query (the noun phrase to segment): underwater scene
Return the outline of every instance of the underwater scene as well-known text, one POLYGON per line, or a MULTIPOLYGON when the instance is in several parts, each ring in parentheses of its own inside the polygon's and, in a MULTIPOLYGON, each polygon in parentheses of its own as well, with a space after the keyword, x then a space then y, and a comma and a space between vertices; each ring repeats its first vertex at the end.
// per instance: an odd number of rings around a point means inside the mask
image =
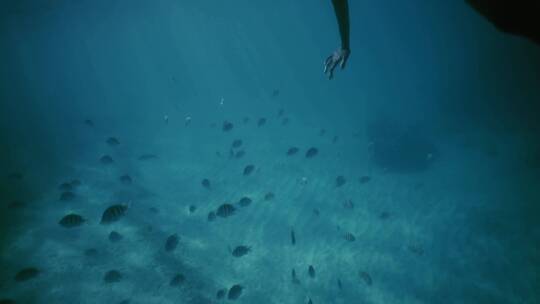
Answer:
POLYGON ((7 0, 0 2, 0 284, 0 304, 24 303, 201 304, 220 303, 271 304, 374 303, 540 304, 540 64, 540 45, 532 39, 503 32, 464 1, 262 0, 53 0, 7 0))

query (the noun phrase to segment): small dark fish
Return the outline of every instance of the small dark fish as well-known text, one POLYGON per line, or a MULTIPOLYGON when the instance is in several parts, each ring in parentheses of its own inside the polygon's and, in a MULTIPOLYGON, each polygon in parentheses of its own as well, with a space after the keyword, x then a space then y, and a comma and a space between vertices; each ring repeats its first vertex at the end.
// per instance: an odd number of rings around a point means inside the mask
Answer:
POLYGON ((88 119, 87 118, 84 122, 84 124, 90 127, 93 127, 94 126, 94 122, 92 120, 88 119))
POLYGON ((25 207, 27 205, 23 202, 18 200, 12 200, 7 206, 8 209, 20 209, 25 207))
POLYGON ((125 299, 120 302, 117 304, 130 304, 131 302, 131 300, 129 299, 125 299))
POLYGON ((109 270, 111 271, 106 272, 103 278, 104 282, 107 283, 116 283, 121 281, 123 276, 122 275, 119 271, 115 270, 109 270))
POLYGON ((217 299, 220 300, 224 298, 227 292, 227 290, 225 289, 221 289, 217 291, 216 296, 217 299))
POLYGON ((248 206, 253 202, 251 201, 253 200, 248 197, 243 197, 239 200, 238 204, 242 207, 246 207, 248 206))
POLYGON ((71 200, 75 199, 75 194, 73 192, 69 191, 65 191, 63 192, 62 192, 59 199, 61 200, 59 201, 73 201, 71 200))
POLYGON ((353 201, 349 199, 350 200, 347 200, 343 203, 343 207, 346 209, 350 210, 354 209, 354 205, 353 201))
POLYGON ((340 139, 339 138, 337 135, 332 138, 332 142, 333 144, 338 143, 336 142, 340 139))
POLYGON ((355 236, 351 233, 350 232, 346 232, 343 237, 344 237, 345 240, 349 242, 354 242, 356 240, 355 236))
POLYGON ((138 160, 143 161, 153 160, 158 158, 158 156, 154 154, 141 154, 143 155, 139 156, 138 160))
POLYGON ((105 155, 101 157, 100 160, 101 163, 106 165, 108 164, 112 164, 114 162, 111 156, 107 155, 105 155))
POLYGON ((278 111, 278 117, 282 117, 284 115, 285 111, 283 108, 280 108, 278 111))
POLYGON ((221 205, 217 208, 216 215, 221 217, 224 218, 228 217, 232 215, 233 215, 236 210, 234 206, 230 204, 226 203, 225 203, 221 205))
POLYGON ((338 278, 337 280, 337 284, 339 289, 342 290, 342 283, 340 279, 338 278))
POLYGON ((247 254, 251 251, 251 247, 246 246, 242 245, 235 247, 233 251, 232 250, 232 255, 235 257, 241 257, 247 254))
POLYGON ((86 220, 81 216, 77 214, 73 213, 71 213, 66 215, 57 223, 63 227, 68 228, 72 228, 81 226, 86 220))
POLYGON ((231 122, 227 121, 224 121, 222 126, 222 130, 225 132, 227 132, 232 130, 234 126, 231 122))
POLYGON ((129 175, 125 174, 127 175, 123 175, 119 177, 120 182, 125 185, 129 185, 132 184, 132 179, 129 175))
POLYGON ((306 304, 313 304, 313 303, 311 299, 312 298, 308 298, 308 303, 306 304))
POLYGON ((109 137, 106 141, 106 143, 110 146, 118 146, 120 143, 118 139, 114 137, 109 137))
POLYGON ((216 219, 216 215, 214 211, 212 211, 208 213, 207 220, 210 221, 214 221, 216 219))
POLYGON ((371 286, 372 284, 372 279, 370 275, 367 272, 361 271, 360 270, 359 275, 360 278, 366 285, 371 286))
POLYGON ((345 177, 340 175, 341 176, 337 176, 335 182, 336 187, 340 187, 344 185, 345 185, 346 181, 345 177))
POLYGON ((17 180, 21 180, 23 177, 22 173, 18 172, 14 172, 10 173, 7 177, 8 179, 17 180))
POLYGON ((286 118, 286 117, 282 119, 281 123, 283 126, 288 125, 289 121, 289 118, 286 118))
POLYGON ((84 250, 84 255, 88 257, 95 257, 99 254, 98 253, 97 249, 91 248, 84 250))
POLYGON ((319 136, 324 136, 326 134, 326 130, 324 129, 320 129, 319 134, 319 136))
POLYGON ((233 141, 231 145, 231 147, 236 149, 237 148, 241 147, 243 143, 242 141, 243 140, 237 139, 233 141))
POLYGON ((260 118, 257 123, 257 126, 260 127, 265 125, 266 123, 266 118, 260 118))
POLYGON ((306 152, 305 157, 307 158, 311 158, 315 157, 318 153, 318 149, 313 147, 309 149, 306 152))
POLYGON ((371 177, 369 176, 363 176, 359 178, 359 180, 360 184, 364 184, 370 181, 371 179, 371 177))
POLYGON ((150 207, 148 210, 152 213, 154 214, 158 214, 159 213, 159 209, 158 209, 154 207, 150 207))
POLYGON ((293 268, 291 271, 291 279, 294 284, 300 284, 300 282, 298 278, 297 277, 295 269, 293 268))
POLYGON ((250 118, 248 117, 244 117, 242 121, 245 125, 246 124, 250 122, 250 118))
POLYGON ((244 168, 243 173, 244 176, 248 176, 249 175, 254 171, 255 167, 256 166, 249 164, 251 165, 248 165, 244 168))
MULTIPOLYGON (((280 92, 278 89, 274 89, 272 92, 271 96, 274 98, 279 96, 280 92)), ((283 109, 280 109, 280 113, 282 110, 283 109)))
POLYGON ((314 210, 313 208, 313 212, 315 216, 319 216, 320 215, 320 211, 319 210, 315 208, 314 210))
POLYGON ((286 155, 288 156, 292 156, 298 153, 299 149, 300 148, 294 147, 290 147, 287 152, 286 155))
POLYGON ((35 267, 26 267, 28 268, 24 268, 17 273, 14 278, 14 280, 18 282, 22 282, 30 280, 35 278, 40 274, 40 270, 39 270, 35 267))
POLYGON ((424 254, 424 250, 422 246, 417 244, 412 244, 408 246, 408 250, 414 254, 419 255, 417 256, 422 256, 424 254))
POLYGON ((117 221, 124 216, 128 208, 128 206, 124 204, 116 204, 109 207, 103 212, 101 220, 101 224, 107 224, 112 223, 117 221))
POLYGON ((385 220, 389 218, 390 217, 390 213, 386 211, 381 212, 379 215, 379 217, 381 220, 385 220))
POLYGON ((71 191, 73 190, 73 186, 72 183, 65 182, 61 184, 60 184, 58 188, 59 190, 64 191, 71 191))
POLYGON ((169 284, 172 287, 177 287, 181 285, 185 280, 185 276, 182 274, 176 274, 171 280, 169 284))
POLYGON ((290 234, 291 240, 291 244, 294 245, 296 244, 296 241, 295 232, 292 228, 290 234))
POLYGON ((123 236, 119 233, 116 231, 111 231, 108 237, 109 241, 115 243, 121 241, 123 238, 123 236))
POLYGON ((315 278, 315 270, 313 266, 311 265, 309 265, 308 269, 308 273, 309 277, 314 278, 315 278))
POLYGON ((189 207, 189 211, 190 213, 194 213, 196 211, 197 207, 193 205, 190 205, 189 207))
POLYGON ((211 187, 211 184, 209 180, 210 179, 204 178, 201 182, 202 187, 208 189, 212 188, 211 187))
POLYGON ((229 289, 228 294, 228 299, 230 300, 234 300, 238 299, 241 295, 243 290, 243 286, 239 285, 240 284, 235 284, 229 289))
POLYGON ((275 197, 274 193, 270 192, 269 192, 265 194, 264 199, 266 201, 270 201, 274 199, 275 197))
POLYGON ((167 239, 165 243, 165 251, 169 252, 173 251, 177 248, 179 241, 179 236, 176 234, 171 234, 167 239))
POLYGON ((243 150, 239 150, 234 154, 234 158, 239 159, 243 157, 245 155, 245 151, 243 150))

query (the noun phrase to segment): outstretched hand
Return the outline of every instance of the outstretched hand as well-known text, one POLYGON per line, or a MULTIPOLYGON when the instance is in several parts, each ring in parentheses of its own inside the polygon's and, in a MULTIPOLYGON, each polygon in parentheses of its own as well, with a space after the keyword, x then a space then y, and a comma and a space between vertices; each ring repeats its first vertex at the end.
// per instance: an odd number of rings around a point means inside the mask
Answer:
POLYGON ((339 65, 341 69, 344 69, 347 61, 350 54, 350 50, 341 48, 335 51, 334 51, 332 55, 327 58, 324 63, 324 73, 327 75, 329 79, 333 79, 333 73, 335 68, 339 65))

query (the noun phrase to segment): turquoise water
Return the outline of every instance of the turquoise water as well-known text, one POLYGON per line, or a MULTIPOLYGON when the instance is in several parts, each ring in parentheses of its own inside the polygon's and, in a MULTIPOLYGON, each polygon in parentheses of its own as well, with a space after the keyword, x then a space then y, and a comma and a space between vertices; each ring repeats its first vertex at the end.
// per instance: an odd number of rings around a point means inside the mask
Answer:
POLYGON ((463 3, 449 4, 351 1, 351 55, 348 65, 329 82, 322 72, 323 59, 340 44, 331 1, 86 1, 6 1, 1 4, 0 47, 0 209, 0 303, 110 303, 223 303, 503 303, 539 303, 538 177, 540 157, 536 103, 540 94, 538 47, 524 39, 503 35, 463 3), (100 224, 106 207, 125 203, 127 210, 111 224, 100 224), (243 288, 237 299, 217 298, 218 291, 238 284, 243 288), (83 216, 84 222, 69 228, 59 223, 70 212, 83 216), (233 215, 209 218, 224 202, 234 206, 233 215), (168 237, 177 234, 179 243, 171 250, 165 249, 168 237), (231 254, 239 244, 251 249, 241 257, 231 254), (106 280, 111 269, 120 272, 120 280, 106 280), (245 196, 252 200, 247 207, 237 203, 245 196), (121 239, 110 240, 111 231, 119 232, 121 239), (317 148, 316 156, 306 157, 309 148, 317 148), (243 174, 247 165, 254 165, 253 173, 243 174), (224 130, 225 121, 233 124, 232 130, 224 130), (287 153, 294 146, 299 150, 294 156, 287 153), (99 160, 107 154, 113 163, 99 160))

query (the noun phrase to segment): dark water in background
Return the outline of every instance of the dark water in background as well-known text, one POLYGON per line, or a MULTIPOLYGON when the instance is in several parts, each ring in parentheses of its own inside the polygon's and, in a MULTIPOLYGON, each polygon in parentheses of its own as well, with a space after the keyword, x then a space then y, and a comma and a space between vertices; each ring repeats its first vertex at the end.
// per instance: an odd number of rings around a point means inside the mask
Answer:
MULTIPOLYGON (((5 178, 0 183, 2 207, 15 199, 27 202, 26 208, 42 210, 57 208, 49 199, 61 181, 74 176, 86 180, 79 166, 98 166, 98 158, 109 151, 104 142, 108 136, 119 136, 121 147, 113 157, 124 160, 150 151, 178 163, 206 168, 199 171, 225 181, 234 169, 229 165, 208 169, 214 163, 216 149, 228 154, 226 147, 236 135, 255 146, 248 154, 257 165, 272 164, 291 144, 305 148, 317 144, 329 162, 322 164, 303 163, 292 167, 302 174, 317 172, 331 181, 343 171, 357 177, 368 174, 385 181, 363 195, 376 203, 393 189, 418 184, 434 185, 424 204, 416 195, 414 206, 387 205, 393 213, 408 215, 408 220, 422 222, 422 211, 439 211, 426 207, 429 198, 457 206, 450 213, 419 224, 431 228, 438 237, 425 245, 426 267, 439 270, 430 281, 426 275, 416 282, 414 272, 396 271, 398 278, 415 282, 395 294, 395 298, 367 297, 367 303, 537 303, 539 297, 538 171, 540 167, 538 108, 540 93, 540 48, 523 39, 501 35, 463 3, 447 3, 388 1, 374 3, 351 1, 352 53, 348 66, 329 82, 322 73, 322 61, 338 44, 337 29, 329 1, 162 1, 3 1, 0 7, 0 173, 3 177, 19 171, 23 179, 5 178), (434 161, 423 168, 423 159, 411 161, 416 170, 388 170, 385 165, 402 162, 403 155, 416 155, 415 151, 434 153, 434 161), (475 253, 477 269, 472 274, 459 257, 460 252, 475 253), (271 134, 253 133, 255 119, 267 116, 271 134), (318 143, 320 128, 327 129, 326 138, 339 134, 339 144, 318 143), (235 122, 235 136, 220 132, 223 120, 235 122), (282 107, 292 122, 282 129, 276 114, 282 107), (445 275, 452 282, 478 282, 454 289, 446 285, 445 275), (244 116, 251 117, 251 129, 238 129, 244 116), (382 152, 370 158, 370 142, 382 152), (186 116, 193 117, 188 129, 183 124, 186 116), (96 125, 91 129, 83 123, 90 118, 96 125), (413 138, 402 145, 399 138, 413 138), (497 252, 481 251, 487 248, 498 248, 497 252)), ((6 208, 1 212, 2 263, 12 262, 12 243, 37 221, 58 221, 6 208)), ((186 174, 182 178, 157 170, 151 180, 159 186, 172 180, 198 184, 202 176, 186 174)), ((340 297, 318 286, 314 302, 349 301, 357 296, 352 290, 340 297)), ((379 273, 379 280, 388 282, 381 295, 401 283, 392 272, 379 273)), ((7 267, 0 283, 3 292, 9 288, 16 267, 7 267)), ((118 161, 122 170, 143 176, 146 171, 136 169, 137 162, 118 161)), ((330 197, 328 188, 310 190, 310 200, 330 197)), ((377 229, 373 239, 383 247, 393 239, 377 229)), ((283 177, 270 170, 267 180, 296 180, 297 176, 283 177)), ((34 287, 36 304, 43 302, 40 298, 42 284, 34 287)), ((300 295, 289 303, 303 303, 300 295)))

